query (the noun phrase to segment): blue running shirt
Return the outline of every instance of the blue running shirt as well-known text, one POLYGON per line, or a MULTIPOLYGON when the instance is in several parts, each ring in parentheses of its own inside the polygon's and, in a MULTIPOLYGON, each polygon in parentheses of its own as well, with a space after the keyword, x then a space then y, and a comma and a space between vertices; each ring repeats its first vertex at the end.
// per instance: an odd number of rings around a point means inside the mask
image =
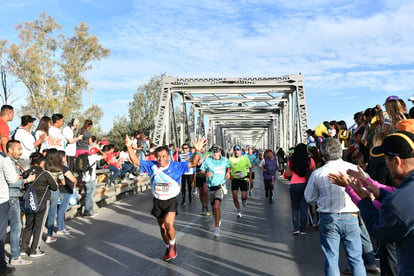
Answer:
POLYGON ((146 173, 150 176, 150 180, 151 190, 154 197, 161 200, 167 200, 176 197, 180 192, 181 177, 184 173, 188 171, 189 167, 189 162, 176 162, 170 161, 168 167, 164 168, 159 167, 158 162, 156 161, 140 160, 140 171, 146 173))
POLYGON ((226 179, 225 180, 227 168, 230 168, 230 164, 228 159, 224 157, 221 157, 221 159, 217 160, 212 157, 208 157, 203 163, 201 166, 200 170, 206 172, 210 172, 214 174, 210 177, 207 177, 207 185, 208 187, 217 186, 225 183, 226 179))

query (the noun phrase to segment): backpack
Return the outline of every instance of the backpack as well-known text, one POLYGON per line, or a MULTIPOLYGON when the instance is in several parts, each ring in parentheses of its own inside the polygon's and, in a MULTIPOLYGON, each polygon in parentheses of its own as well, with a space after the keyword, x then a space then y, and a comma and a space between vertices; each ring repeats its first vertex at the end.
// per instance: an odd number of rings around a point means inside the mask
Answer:
POLYGON ((33 186, 39 178, 44 172, 43 170, 31 185, 30 183, 26 189, 26 190, 20 203, 22 212, 29 215, 37 213, 39 210, 40 205, 41 205, 44 198, 49 187, 49 186, 46 188, 40 201, 38 201, 37 195, 35 190, 33 186))
POLYGON ((89 170, 92 167, 89 165, 89 161, 88 154, 80 154, 75 158, 74 167, 75 172, 82 173, 83 173, 89 170))

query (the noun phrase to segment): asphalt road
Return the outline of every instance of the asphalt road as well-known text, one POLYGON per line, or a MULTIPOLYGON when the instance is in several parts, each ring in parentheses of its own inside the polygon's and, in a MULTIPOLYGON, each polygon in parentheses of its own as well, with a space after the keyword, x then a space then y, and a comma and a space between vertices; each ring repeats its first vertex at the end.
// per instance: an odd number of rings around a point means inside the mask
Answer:
MULTIPOLYGON (((319 232, 311 232, 306 235, 292 236, 290 233, 292 229, 290 205, 287 182, 281 179, 277 179, 274 204, 269 204, 265 199, 260 173, 256 172, 255 189, 253 197, 248 199, 247 209, 243 210, 243 218, 238 218, 229 193, 222 202, 222 235, 217 239, 213 237, 213 218, 200 216, 201 207, 198 197, 194 196, 192 205, 179 206, 179 212, 175 224, 178 257, 169 263, 162 260, 165 248, 160 236, 155 218, 150 215, 152 201, 151 192, 129 197, 98 210, 99 215, 93 218, 76 218, 66 223, 72 231, 72 235, 60 237, 53 244, 42 244, 47 255, 34 259, 33 265, 17 267, 16 275, 66 275, 222 275, 323 275, 323 258, 319 243, 319 232)), ((346 268, 343 252, 340 261, 342 270, 346 268)))

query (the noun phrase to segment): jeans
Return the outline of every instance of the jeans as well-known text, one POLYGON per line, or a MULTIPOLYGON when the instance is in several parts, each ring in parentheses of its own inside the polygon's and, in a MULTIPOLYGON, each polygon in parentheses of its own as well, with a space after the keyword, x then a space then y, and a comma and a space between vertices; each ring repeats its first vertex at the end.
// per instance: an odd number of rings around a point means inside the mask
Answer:
POLYGON ((373 249, 372 243, 370 237, 370 236, 362 219, 361 217, 360 220, 360 230, 361 232, 362 254, 365 266, 369 269, 375 269, 376 267, 375 255, 373 249))
POLYGON ((65 213, 69 205, 69 201, 71 197, 72 194, 64 193, 60 193, 61 201, 60 199, 60 204, 57 211, 57 230, 60 231, 64 230, 66 228, 65 219, 65 213))
POLYGON ((90 181, 84 182, 85 192, 85 208, 84 212, 89 212, 93 211, 93 198, 95 193, 96 185, 96 181, 94 180, 92 181, 90 181))
POLYGON ((21 217, 20 205, 20 201, 18 197, 10 197, 9 202, 9 209, 8 216, 10 227, 10 235, 11 255, 12 259, 17 259, 20 255, 20 237, 22 228, 21 217))
POLYGON ((321 247, 325 258, 325 275, 330 276, 340 276, 340 272, 338 264, 339 254, 339 247, 341 241, 346 253, 350 270, 352 275, 366 275, 366 273, 362 257, 362 247, 360 233, 360 229, 357 215, 348 213, 321 213, 320 218, 320 225, 319 223, 321 247))
POLYGON ((6 235, 6 231, 8 224, 8 219, 9 203, 5 202, 0 204, 0 272, 4 272, 5 271, 7 267, 7 263, 5 261, 5 252, 4 247, 6 235))
POLYGON ((47 222, 48 232, 47 236, 53 236, 54 229, 54 225, 57 212, 57 205, 60 195, 59 189, 55 191, 50 191, 51 193, 50 204, 48 214, 47 222))
POLYGON ((291 201, 292 217, 293 229, 298 231, 305 232, 307 226, 308 218, 308 206, 306 201, 304 197, 305 183, 298 184, 291 184, 289 187, 291 201))
POLYGON ((109 170, 113 172, 113 174, 111 175, 109 180, 112 181, 114 181, 116 178, 117 177, 121 175, 121 170, 120 170, 116 167, 112 165, 110 165, 108 166, 109 170))
POLYGON ((121 178, 124 177, 127 172, 132 172, 135 168, 135 167, 132 163, 128 162, 124 162, 122 165, 122 169, 120 175, 119 175, 121 178))

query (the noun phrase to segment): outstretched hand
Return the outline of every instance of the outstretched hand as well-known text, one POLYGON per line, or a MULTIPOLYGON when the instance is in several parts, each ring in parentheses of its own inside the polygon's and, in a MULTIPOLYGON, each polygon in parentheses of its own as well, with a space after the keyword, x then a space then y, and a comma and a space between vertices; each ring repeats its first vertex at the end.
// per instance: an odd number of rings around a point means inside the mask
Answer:
POLYGON ((362 184, 362 181, 360 180, 358 180, 354 182, 350 182, 350 185, 353 189, 359 196, 362 199, 368 197, 370 197, 369 192, 365 190, 362 184))
POLYGON ((350 169, 347 170, 347 174, 351 177, 361 181, 364 183, 365 183, 367 178, 364 172, 361 167, 358 166, 358 171, 357 171, 350 169))
POLYGON ((197 152, 201 152, 199 151, 206 145, 207 141, 208 140, 204 137, 199 137, 197 141, 192 141, 192 143, 194 147, 197 152))
POLYGON ((347 187, 349 183, 349 179, 348 179, 347 175, 340 171, 339 170, 339 174, 335 174, 331 173, 327 175, 328 178, 332 183, 345 188, 346 187, 347 187))

